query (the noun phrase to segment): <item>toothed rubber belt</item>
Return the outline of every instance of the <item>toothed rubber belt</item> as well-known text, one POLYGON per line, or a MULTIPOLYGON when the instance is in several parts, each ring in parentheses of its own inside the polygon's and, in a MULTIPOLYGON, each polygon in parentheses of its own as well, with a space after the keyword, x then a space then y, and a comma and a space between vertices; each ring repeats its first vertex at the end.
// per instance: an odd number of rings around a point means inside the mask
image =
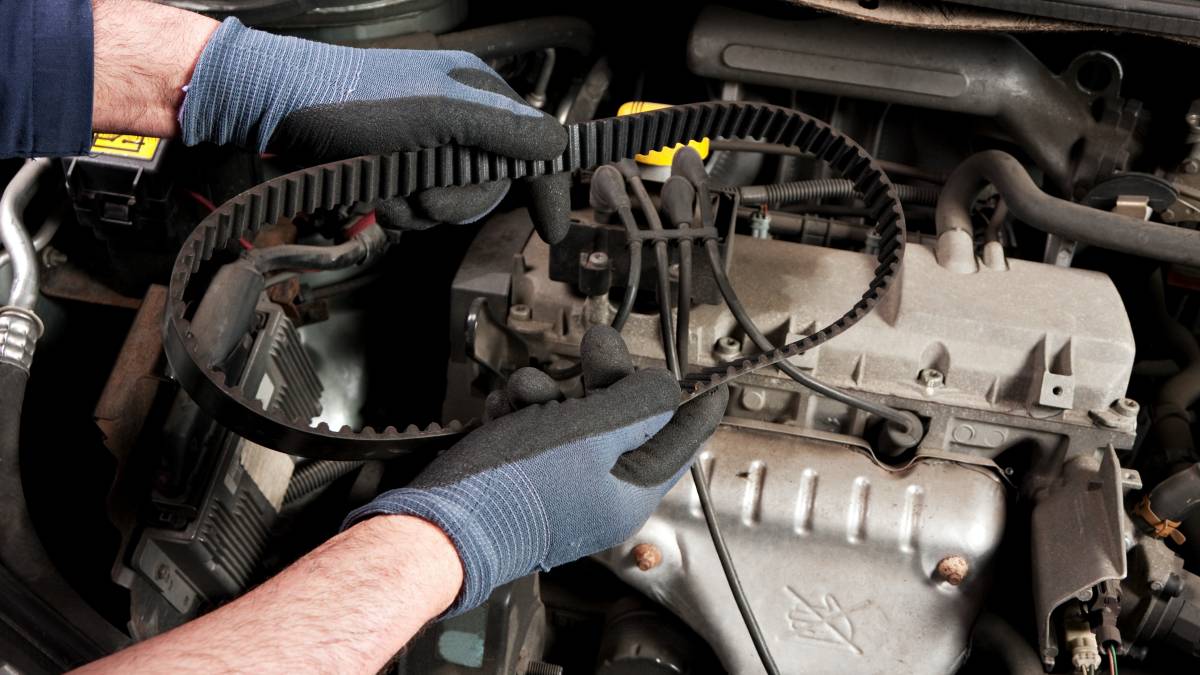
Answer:
POLYGON ((228 429, 256 443, 296 455, 319 459, 355 460, 393 457, 419 449, 430 450, 449 445, 470 427, 454 421, 443 427, 351 431, 309 426, 309 420, 289 419, 276 410, 268 413, 254 397, 225 383, 224 375, 202 365, 189 329, 188 301, 202 297, 202 289, 188 289, 193 275, 208 266, 215 251, 236 251, 239 240, 286 216, 411 195, 426 189, 589 169, 647 152, 705 138, 753 140, 796 147, 827 163, 844 178, 852 180, 866 204, 880 240, 874 279, 851 310, 816 333, 766 353, 694 375, 683 386, 688 400, 724 382, 799 354, 831 339, 865 316, 886 295, 901 268, 906 226, 894 186, 872 158, 854 141, 820 121, 790 109, 755 103, 696 103, 567 126, 568 144, 562 156, 550 161, 519 160, 468 148, 446 147, 348 159, 302 170, 262 183, 228 201, 203 220, 185 242, 172 270, 164 345, 176 379, 203 410, 228 429))

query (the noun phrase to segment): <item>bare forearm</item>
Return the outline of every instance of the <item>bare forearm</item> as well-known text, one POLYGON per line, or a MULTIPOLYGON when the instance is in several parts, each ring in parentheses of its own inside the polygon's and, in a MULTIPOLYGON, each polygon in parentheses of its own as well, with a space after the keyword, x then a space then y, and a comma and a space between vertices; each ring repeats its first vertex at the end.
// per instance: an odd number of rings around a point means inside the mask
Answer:
POLYGON ((94 64, 93 128, 98 131, 134 133, 165 137, 178 135, 177 113, 184 95, 183 88, 190 79, 196 63, 208 40, 219 24, 214 20, 198 14, 141 0, 92 0, 94 16, 94 64))
POLYGON ((173 672, 177 673, 246 672, 264 673, 285 672, 376 672, 426 623, 446 609, 454 601, 462 582, 462 568, 456 551, 444 533, 423 520, 405 516, 383 516, 367 520, 338 535, 247 595, 190 623, 82 668, 79 672, 173 672))

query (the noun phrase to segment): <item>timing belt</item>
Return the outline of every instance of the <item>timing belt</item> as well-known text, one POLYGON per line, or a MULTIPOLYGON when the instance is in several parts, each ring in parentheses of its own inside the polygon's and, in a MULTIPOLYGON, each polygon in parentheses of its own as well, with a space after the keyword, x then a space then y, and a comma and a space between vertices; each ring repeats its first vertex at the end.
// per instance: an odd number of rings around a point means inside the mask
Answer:
POLYGON ((532 177, 586 169, 704 138, 750 139, 797 148, 824 162, 853 183, 865 202, 879 240, 876 270, 867 290, 849 311, 819 331, 773 350, 693 374, 683 384, 685 401, 744 374, 769 366, 819 346, 858 322, 885 296, 899 274, 906 234, 902 209, 893 185, 880 167, 856 142, 823 122, 795 110, 765 104, 712 102, 689 104, 567 126, 568 142, 564 154, 552 160, 521 160, 471 148, 452 146, 351 158, 297 171, 254 186, 222 205, 203 220, 184 242, 171 274, 163 345, 175 378, 202 409, 225 427, 255 443, 297 455, 320 459, 354 460, 395 457, 415 450, 444 448, 463 434, 470 425, 455 421, 443 426, 350 430, 334 430, 324 423, 312 428, 308 419, 290 419, 280 411, 268 410, 249 392, 226 382, 225 374, 204 365, 190 330, 188 306, 202 297, 203 289, 188 287, 200 271, 212 272, 214 252, 236 252, 239 240, 284 217, 411 195, 430 188, 476 184, 507 178, 532 177))

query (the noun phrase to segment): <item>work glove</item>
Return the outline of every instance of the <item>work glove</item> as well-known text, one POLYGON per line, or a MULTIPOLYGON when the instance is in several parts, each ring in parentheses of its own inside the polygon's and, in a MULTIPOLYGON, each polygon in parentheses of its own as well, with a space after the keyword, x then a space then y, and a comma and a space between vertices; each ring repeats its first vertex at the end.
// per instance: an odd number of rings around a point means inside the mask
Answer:
POLYGON ((580 345, 585 396, 561 401, 557 384, 542 372, 527 367, 512 374, 503 392, 495 392, 486 403, 490 420, 434 460, 409 486, 384 493, 348 516, 344 527, 377 514, 405 514, 428 520, 444 531, 455 545, 463 564, 464 580, 460 594, 445 616, 467 611, 483 602, 495 587, 539 569, 544 570, 614 546, 638 530, 689 465, 700 446, 711 435, 722 418, 729 396, 723 386, 679 408, 680 388, 669 373, 660 369, 635 371, 621 335, 607 326, 590 329, 580 345))
MULTIPOLYGON (((314 164, 366 154, 382 154, 454 144, 472 146, 519 159, 546 160, 559 156, 566 146, 566 130, 551 117, 527 105, 485 62, 466 52, 348 48, 281 36, 247 28, 231 17, 216 30, 199 59, 179 114, 183 141, 189 145, 205 142, 235 145, 292 156, 314 164)), ((479 185, 430 189, 407 200, 393 199, 377 207, 378 222, 385 227, 420 229, 438 222, 465 223, 476 221, 492 210, 510 189, 509 179, 479 185)), ((563 174, 532 180, 530 212, 542 237, 553 244, 565 236, 568 220, 569 175, 563 174)))

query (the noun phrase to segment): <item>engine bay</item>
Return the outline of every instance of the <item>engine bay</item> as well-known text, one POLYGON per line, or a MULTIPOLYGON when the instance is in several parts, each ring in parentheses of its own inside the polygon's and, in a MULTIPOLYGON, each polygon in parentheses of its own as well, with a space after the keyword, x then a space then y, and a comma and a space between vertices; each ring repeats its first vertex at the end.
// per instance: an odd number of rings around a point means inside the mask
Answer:
POLYGON ((336 533, 346 514, 383 490, 407 484, 432 458, 485 420, 485 400, 523 366, 547 372, 566 398, 581 395, 580 340, 593 325, 618 328, 637 367, 673 370, 687 402, 719 385, 731 394, 723 423, 651 518, 620 547, 501 586, 482 607, 428 626, 386 669, 396 673, 1118 673, 1192 673, 1200 661, 1200 465, 1192 408, 1200 395, 1200 90, 1186 74, 1197 47, 1191 25, 1085 13, 1040 15, 1009 3, 948 3, 931 18, 924 3, 762 2, 657 6, 404 0, 373 2, 164 2, 315 40, 362 47, 465 50, 479 55, 532 104, 568 128, 563 157, 534 163, 453 145, 307 166, 287 157, 131 135, 97 134, 87 157, 0 162, 3 218, 28 242, 28 262, 0 253, 0 355, 29 372, 26 393, 3 412, 0 664, 18 673, 57 672, 166 631, 238 597, 336 533), (484 183, 512 177, 513 191, 480 222, 396 232, 375 220, 380 201, 437 187, 484 183), (536 233, 521 179, 569 174, 571 215, 566 238, 550 245, 536 233))

